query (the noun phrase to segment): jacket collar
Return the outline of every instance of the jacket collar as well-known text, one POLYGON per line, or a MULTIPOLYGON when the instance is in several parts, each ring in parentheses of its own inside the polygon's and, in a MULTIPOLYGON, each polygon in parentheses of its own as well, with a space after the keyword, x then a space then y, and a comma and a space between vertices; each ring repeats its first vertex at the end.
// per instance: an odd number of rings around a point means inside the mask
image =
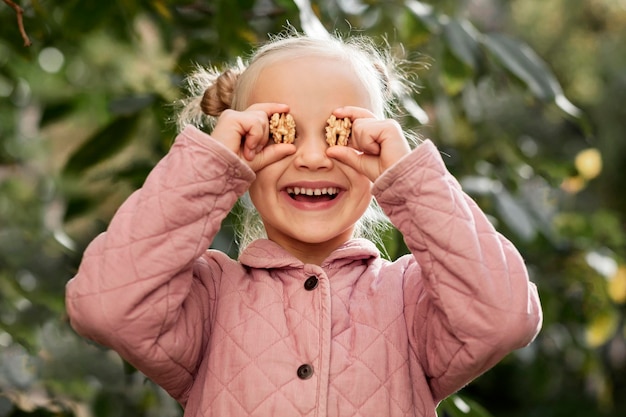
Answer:
MULTIPOLYGON (((240 255, 239 260, 242 264, 254 268, 270 269, 273 268, 301 268, 305 265, 298 259, 274 242, 267 239, 259 239, 249 244, 240 255)), ((345 243, 330 254, 328 258, 322 263, 322 267, 336 267, 355 260, 363 260, 380 257, 380 253, 375 244, 368 240, 359 238, 350 240, 345 243)))

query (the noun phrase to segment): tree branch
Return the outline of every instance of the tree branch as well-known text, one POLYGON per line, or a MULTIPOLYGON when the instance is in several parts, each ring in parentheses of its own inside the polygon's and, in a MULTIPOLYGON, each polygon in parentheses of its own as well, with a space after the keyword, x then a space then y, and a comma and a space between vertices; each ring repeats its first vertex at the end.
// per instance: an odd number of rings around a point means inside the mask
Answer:
POLYGON ((24 40, 24 46, 27 47, 33 44, 32 43, 29 38, 25 30, 23 23, 23 14, 24 12, 22 8, 11 0, 3 0, 6 4, 14 9, 16 13, 17 17, 17 21, 19 30, 23 40, 24 40))

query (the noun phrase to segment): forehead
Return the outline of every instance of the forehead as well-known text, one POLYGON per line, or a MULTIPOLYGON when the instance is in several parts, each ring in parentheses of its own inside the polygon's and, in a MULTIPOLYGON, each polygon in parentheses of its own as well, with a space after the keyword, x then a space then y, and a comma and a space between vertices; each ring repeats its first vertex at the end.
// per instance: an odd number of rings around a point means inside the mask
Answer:
POLYGON ((349 105, 363 107, 372 110, 372 98, 371 93, 357 69, 347 60, 340 57, 320 56, 308 56, 306 57, 287 57, 270 62, 260 70, 249 97, 249 104, 260 102, 274 102, 285 103, 291 106, 305 102, 309 105, 316 101, 334 108, 349 105))

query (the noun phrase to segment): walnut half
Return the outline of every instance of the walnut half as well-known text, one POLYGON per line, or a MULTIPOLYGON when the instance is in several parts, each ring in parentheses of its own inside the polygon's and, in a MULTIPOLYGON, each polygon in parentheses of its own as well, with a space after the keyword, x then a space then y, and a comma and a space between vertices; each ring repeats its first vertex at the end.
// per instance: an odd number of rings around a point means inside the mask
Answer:
POLYGON ((295 139, 295 122, 292 116, 287 113, 275 113, 270 117, 269 124, 270 137, 274 140, 275 143, 293 143, 295 139))
POLYGON ((332 114, 327 121, 327 125, 325 129, 326 133, 326 142, 331 146, 340 145, 344 146, 347 145, 350 137, 351 131, 352 121, 348 118, 338 119, 332 114))

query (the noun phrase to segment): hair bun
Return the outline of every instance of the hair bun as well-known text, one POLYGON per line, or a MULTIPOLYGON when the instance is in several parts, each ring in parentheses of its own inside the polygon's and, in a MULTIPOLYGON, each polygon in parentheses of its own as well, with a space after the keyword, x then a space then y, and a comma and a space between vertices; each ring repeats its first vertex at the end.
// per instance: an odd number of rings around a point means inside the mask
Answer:
POLYGON ((231 108, 233 98, 233 94, 237 80, 242 71, 238 69, 229 68, 221 73, 217 78, 214 83, 210 84, 205 90, 200 103, 201 110, 206 114, 210 116, 218 116, 225 110, 231 108))

